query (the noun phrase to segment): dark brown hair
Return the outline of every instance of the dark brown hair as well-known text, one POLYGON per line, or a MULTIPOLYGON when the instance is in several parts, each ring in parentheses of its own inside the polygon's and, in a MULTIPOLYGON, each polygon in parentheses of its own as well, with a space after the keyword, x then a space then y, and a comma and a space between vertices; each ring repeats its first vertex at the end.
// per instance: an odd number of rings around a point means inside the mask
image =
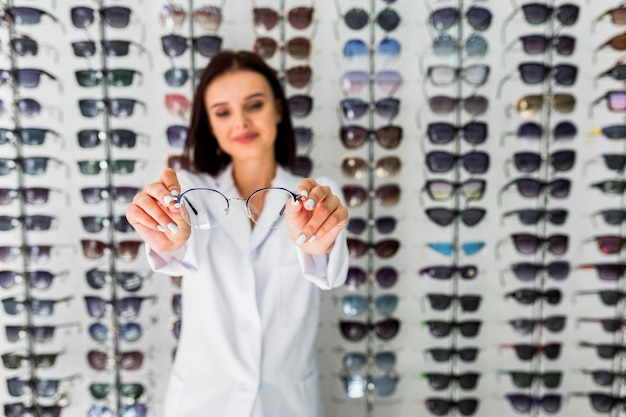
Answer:
POLYGON ((284 167, 291 168, 295 160, 296 148, 294 131, 292 125, 287 101, 283 90, 274 70, 257 54, 247 51, 241 51, 223 50, 213 57, 202 73, 201 77, 194 94, 190 125, 184 149, 184 153, 190 164, 186 167, 193 171, 207 173, 214 176, 230 163, 231 157, 221 150, 215 137, 212 133, 204 98, 206 89, 216 77, 233 70, 249 70, 261 74, 268 82, 276 99, 279 101, 282 112, 281 122, 277 125, 277 135, 275 143, 275 157, 277 162, 284 167))

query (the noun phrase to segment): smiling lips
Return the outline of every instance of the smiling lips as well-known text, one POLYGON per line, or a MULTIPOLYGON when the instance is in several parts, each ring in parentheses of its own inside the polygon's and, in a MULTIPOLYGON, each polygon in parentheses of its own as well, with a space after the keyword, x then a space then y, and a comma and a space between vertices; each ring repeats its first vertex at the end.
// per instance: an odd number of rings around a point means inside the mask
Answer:
POLYGON ((254 140, 258 135, 255 133, 249 132, 251 133, 246 133, 239 135, 234 138, 234 141, 238 143, 248 143, 254 140))

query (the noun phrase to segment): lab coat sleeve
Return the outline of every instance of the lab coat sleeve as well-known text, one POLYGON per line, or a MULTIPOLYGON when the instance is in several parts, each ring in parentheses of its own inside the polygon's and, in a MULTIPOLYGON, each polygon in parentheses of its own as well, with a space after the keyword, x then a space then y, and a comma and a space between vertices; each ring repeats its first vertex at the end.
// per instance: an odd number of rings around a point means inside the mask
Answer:
POLYGON ((328 254, 318 255, 311 255, 304 252, 298 247, 297 250, 297 256, 304 276, 320 288, 326 290, 338 287, 344 284, 346 279, 349 265, 349 256, 346 238, 345 227, 339 234, 332 249, 328 254))
POLYGON ((197 271, 198 269, 197 257, 195 253, 188 242, 177 250, 172 252, 160 253, 155 251, 146 245, 147 259, 150 266, 154 272, 161 273, 172 276, 182 275, 190 271, 197 271))

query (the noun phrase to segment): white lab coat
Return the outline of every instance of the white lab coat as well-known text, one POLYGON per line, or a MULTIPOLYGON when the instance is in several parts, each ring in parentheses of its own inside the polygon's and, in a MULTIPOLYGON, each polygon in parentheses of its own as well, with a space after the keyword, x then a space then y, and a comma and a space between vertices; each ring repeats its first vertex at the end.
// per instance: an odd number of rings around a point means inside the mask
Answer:
MULTIPOLYGON (((208 230, 193 230, 191 237, 184 247, 173 253, 158 254, 148 248, 150 266, 157 272, 172 275, 182 275, 182 329, 165 402, 163 417, 323 417, 316 360, 315 341, 319 317, 319 289, 329 289, 342 285, 346 278, 349 258, 343 230, 329 255, 306 255, 290 240, 285 222, 275 229, 251 227, 242 201, 232 201, 228 218, 216 228, 208 230)), ((216 188, 228 197, 238 197, 230 165, 217 178, 181 171, 177 173, 183 191, 193 187, 216 188)), ((279 167, 272 184, 295 191, 300 179, 279 167)), ((340 194, 329 180, 319 179, 318 182, 330 185, 336 195, 340 194)))

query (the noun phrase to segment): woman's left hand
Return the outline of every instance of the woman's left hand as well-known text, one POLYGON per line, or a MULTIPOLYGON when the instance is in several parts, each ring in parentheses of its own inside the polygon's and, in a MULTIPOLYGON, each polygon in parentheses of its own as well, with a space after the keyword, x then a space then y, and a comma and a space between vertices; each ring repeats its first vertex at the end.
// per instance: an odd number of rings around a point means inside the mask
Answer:
POLYGON ((297 205, 287 204, 286 209, 286 218, 291 239, 307 254, 324 254, 329 252, 342 228, 348 223, 348 210, 332 192, 330 187, 319 184, 311 178, 305 178, 298 184, 297 193, 301 196, 297 205))

